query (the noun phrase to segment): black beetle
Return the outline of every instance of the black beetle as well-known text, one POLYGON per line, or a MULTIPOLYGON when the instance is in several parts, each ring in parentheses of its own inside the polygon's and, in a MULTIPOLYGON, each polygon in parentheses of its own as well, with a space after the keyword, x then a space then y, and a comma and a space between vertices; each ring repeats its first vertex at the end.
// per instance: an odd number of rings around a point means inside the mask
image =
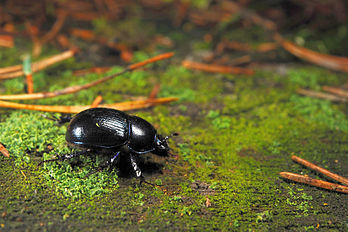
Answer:
MULTIPOLYGON (((171 136, 163 137, 157 133, 156 129, 147 121, 139 117, 130 115, 118 110, 107 108, 92 108, 82 111, 73 117, 68 126, 66 134, 66 140, 68 145, 78 147, 81 151, 61 156, 56 159, 48 160, 43 162, 69 159, 91 151, 102 150, 116 154, 100 168, 105 168, 114 162, 121 152, 129 154, 131 163, 137 177, 142 177, 142 173, 136 161, 135 155, 145 154, 150 152, 160 156, 167 156, 169 149, 167 141, 171 136)), ((172 136, 178 134, 174 133, 172 136)))

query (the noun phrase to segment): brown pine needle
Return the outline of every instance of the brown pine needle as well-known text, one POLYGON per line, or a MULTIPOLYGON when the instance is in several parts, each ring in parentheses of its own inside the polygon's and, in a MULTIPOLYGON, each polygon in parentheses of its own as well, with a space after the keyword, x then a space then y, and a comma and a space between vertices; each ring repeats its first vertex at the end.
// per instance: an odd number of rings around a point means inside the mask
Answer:
POLYGON ((0 77, 3 74, 13 72, 22 70, 22 65, 13 65, 15 66, 11 66, 0 68, 0 77))
POLYGON ((10 48, 14 47, 14 40, 13 36, 9 35, 0 35, 0 47, 6 47, 10 48))
POLYGON ((322 88, 323 90, 331 93, 334 94, 338 95, 345 98, 348 98, 348 91, 345 90, 340 88, 333 87, 327 86, 323 86, 322 88))
POLYGON ((8 151, 1 142, 0 144, 0 153, 2 153, 5 157, 9 158, 10 156, 9 152, 8 151))
POLYGON ((277 43, 271 42, 267 42, 269 43, 263 43, 257 46, 255 50, 262 53, 263 52, 267 52, 277 49, 279 45, 277 43))
POLYGON ((167 59, 173 56, 175 54, 172 52, 167 52, 169 53, 165 53, 151 58, 141 62, 139 62, 135 64, 130 65, 128 68, 129 70, 133 70, 144 66, 148 64, 156 62, 162 60, 167 59))
MULTIPOLYGON (((71 57, 76 53, 76 50, 71 49, 62 53, 49 57, 40 61, 34 62, 32 65, 32 72, 34 73, 42 70, 49 66, 62 61, 71 57)), ((3 79, 11 79, 25 75, 22 69, 22 65, 16 65, 14 66, 7 67, 3 68, 0 68, 0 80, 3 79)))
POLYGON ((149 99, 155 99, 157 96, 160 90, 160 86, 161 88, 160 84, 156 84, 153 88, 149 96, 149 99))
POLYGON ((91 103, 91 108, 94 108, 99 106, 99 105, 102 101, 103 100, 102 96, 98 95, 94 100, 92 104, 91 103))
POLYGON ((229 60, 228 63, 231 65, 239 65, 243 64, 248 63, 251 61, 251 57, 248 55, 244 55, 246 56, 243 56, 229 60))
POLYGON ((182 64, 185 68, 198 70, 207 72, 218 73, 222 73, 241 74, 251 75, 255 72, 253 70, 245 68, 234 67, 228 66, 214 65, 188 61, 183 61, 182 64))
POLYGON ((31 94, 27 94, 7 95, 0 95, 0 100, 29 100, 47 98, 54 97, 62 95, 74 93, 94 86, 100 84, 118 76, 119 76, 129 71, 132 71, 145 65, 165 59, 167 59, 174 55, 175 54, 171 52, 169 53, 162 54, 141 62, 134 64, 131 65, 127 67, 123 70, 115 74, 96 80, 91 82, 84 85, 74 86, 68 87, 64 89, 59 90, 52 92, 42 92, 31 94))
POLYGON ((298 93, 302 95, 303 95, 316 98, 324 99, 336 102, 348 102, 348 99, 344 98, 331 94, 324 93, 310 90, 302 89, 298 89, 297 92, 298 93))
POLYGON ((56 21, 53 25, 49 32, 43 36, 41 40, 42 43, 46 43, 49 41, 53 40, 59 32, 61 28, 62 28, 67 17, 67 13, 63 11, 59 11, 57 15, 57 17, 56 21))
POLYGON ((73 74, 76 76, 80 76, 85 75, 91 73, 95 73, 100 74, 98 73, 103 73, 110 70, 112 68, 110 67, 93 67, 91 68, 85 69, 73 71, 73 74))
POLYGON ((26 77, 27 90, 29 94, 32 94, 34 92, 34 88, 33 79, 31 74, 27 74, 26 77))
POLYGON ((291 158, 292 160, 305 166, 315 171, 322 173, 322 174, 331 178, 343 184, 348 185, 348 179, 346 178, 331 172, 330 171, 320 167, 308 161, 294 155, 291 158))
POLYGON ((280 172, 279 174, 284 178, 297 182, 307 184, 313 186, 330 190, 344 193, 348 193, 348 187, 341 185, 336 184, 324 181, 317 179, 310 178, 310 177, 297 174, 288 172, 280 172))
POLYGON ((276 41, 280 43, 283 48, 292 54, 296 56, 301 59, 305 60, 320 66, 337 71, 348 72, 348 58, 346 57, 341 57, 323 54, 304 48, 284 39, 278 34, 277 33, 274 37, 276 41))
MULTIPOLYGON (((6 108, 23 109, 38 111, 52 112, 67 113, 77 113, 92 107, 90 105, 80 106, 62 106, 40 105, 33 105, 16 103, 4 101, 0 101, 0 107, 6 108)), ((166 98, 151 99, 143 100, 133 101, 111 104, 99 105, 99 107, 114 108, 122 111, 126 111, 146 108, 160 104, 172 102, 178 100, 178 98, 172 97, 166 98)))

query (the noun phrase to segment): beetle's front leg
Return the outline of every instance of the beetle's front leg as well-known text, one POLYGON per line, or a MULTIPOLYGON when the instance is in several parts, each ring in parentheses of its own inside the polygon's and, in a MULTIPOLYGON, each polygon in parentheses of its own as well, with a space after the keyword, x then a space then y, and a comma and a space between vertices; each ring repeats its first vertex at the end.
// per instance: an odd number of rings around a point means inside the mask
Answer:
POLYGON ((143 182, 144 183, 148 184, 152 186, 156 186, 156 185, 149 182, 145 180, 144 175, 143 177, 142 172, 137 163, 136 160, 135 156, 131 153, 130 154, 130 158, 131 164, 135 172, 136 176, 136 177, 140 179, 140 186, 143 182))
POLYGON ((138 165, 134 156, 131 152, 130 155, 130 161, 135 173, 137 178, 143 178, 142 172, 138 165))
POLYGON ((119 156, 120 152, 120 151, 118 152, 109 160, 99 166, 98 169, 97 169, 94 171, 89 173, 84 177, 86 178, 90 176, 91 175, 104 170, 106 168, 111 166, 116 160, 117 163, 117 157, 119 156))
POLYGON ((101 165, 99 166, 98 171, 100 171, 110 166, 116 161, 117 161, 117 157, 119 156, 120 152, 119 150, 112 158, 101 165))

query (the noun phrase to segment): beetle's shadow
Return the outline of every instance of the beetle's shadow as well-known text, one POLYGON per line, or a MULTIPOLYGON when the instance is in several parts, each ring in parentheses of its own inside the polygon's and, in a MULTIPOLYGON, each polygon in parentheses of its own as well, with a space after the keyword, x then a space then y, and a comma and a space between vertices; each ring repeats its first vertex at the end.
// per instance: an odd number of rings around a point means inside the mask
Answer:
MULTIPOLYGON (((160 162, 165 158, 158 158, 158 156, 147 153, 149 154, 133 155, 136 160, 137 164, 141 170, 144 175, 147 176, 158 174, 162 174, 162 170, 164 165, 160 162)), ((119 156, 117 157, 117 161, 109 166, 102 168, 108 170, 115 169, 119 177, 126 178, 131 178, 135 177, 135 172, 131 164, 130 154, 125 152, 121 152, 119 156)), ((104 162, 111 159, 114 154, 107 150, 100 150, 97 152, 92 150, 85 153, 92 159, 92 162, 96 162, 97 156, 101 156, 104 157, 104 162)), ((69 162, 73 169, 76 167, 84 166, 80 156, 75 159, 71 159, 69 162)), ((96 170, 92 171, 92 174, 98 171, 97 167, 96 170)))
MULTIPOLYGON (((162 174, 163 164, 156 162, 152 160, 152 156, 148 154, 147 154, 139 156, 137 154, 136 159, 137 163, 143 174, 147 176, 149 175, 162 174)), ((135 176, 135 173, 133 168, 132 167, 129 154, 121 154, 118 161, 113 167, 117 169, 118 173, 118 176, 124 178, 131 178, 135 176)))

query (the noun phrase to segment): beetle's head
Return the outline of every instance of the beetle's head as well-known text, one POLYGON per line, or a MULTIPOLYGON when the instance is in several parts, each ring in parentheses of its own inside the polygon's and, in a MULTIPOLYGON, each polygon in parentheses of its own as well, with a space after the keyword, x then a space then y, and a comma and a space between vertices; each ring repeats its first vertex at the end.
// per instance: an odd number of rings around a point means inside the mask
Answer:
POLYGON ((165 156, 168 155, 168 150, 169 152, 170 148, 167 141, 170 138, 178 135, 178 133, 174 133, 170 135, 163 138, 162 136, 158 135, 157 134, 156 147, 153 153, 161 156, 165 156))

